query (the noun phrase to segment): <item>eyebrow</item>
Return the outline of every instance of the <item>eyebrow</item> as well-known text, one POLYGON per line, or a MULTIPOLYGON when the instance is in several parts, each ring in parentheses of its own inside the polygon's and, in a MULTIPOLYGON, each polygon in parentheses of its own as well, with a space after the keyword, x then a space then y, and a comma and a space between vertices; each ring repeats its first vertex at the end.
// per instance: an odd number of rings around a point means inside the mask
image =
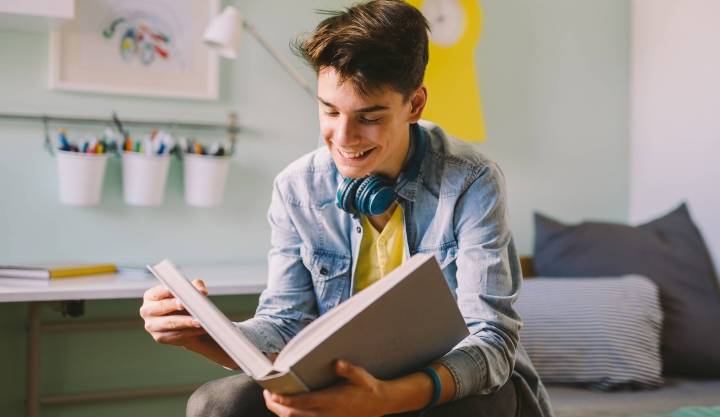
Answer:
MULTIPOLYGON (((381 105, 372 105, 356 110, 355 109, 355 113, 366 113, 378 111, 385 110, 389 109, 389 106, 381 105)), ((317 99, 323 104, 329 107, 336 107, 331 103, 327 102, 318 96, 317 99)))

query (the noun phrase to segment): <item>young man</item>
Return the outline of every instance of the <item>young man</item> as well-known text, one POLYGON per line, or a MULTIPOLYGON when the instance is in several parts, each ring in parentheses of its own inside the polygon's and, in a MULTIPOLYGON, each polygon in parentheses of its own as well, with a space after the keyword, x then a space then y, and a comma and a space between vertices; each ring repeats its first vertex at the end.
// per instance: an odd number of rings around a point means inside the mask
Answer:
MULTIPOLYGON (((419 11, 400 1, 378 0, 354 6, 323 21, 297 49, 316 71, 321 133, 326 146, 295 161, 276 177, 268 217, 272 228, 268 286, 261 296, 255 317, 237 325, 246 336, 271 357, 308 323, 382 277, 415 252, 435 253, 471 333, 448 354, 428 365, 432 370, 414 373, 392 380, 378 380, 358 366, 339 360, 335 370, 344 381, 329 388, 306 394, 283 396, 265 392, 245 375, 239 374, 208 383, 195 392, 188 402, 188 416, 376 416, 396 414, 441 416, 551 416, 547 395, 517 337, 522 321, 512 306, 521 285, 521 270, 507 221, 504 185, 500 170, 468 145, 446 136, 439 127, 419 122, 429 94, 422 82, 428 58, 427 23, 419 11)), ((141 310, 147 329, 158 342, 179 345, 199 353, 227 367, 238 368, 193 319, 182 314, 181 307, 163 286, 147 290, 141 310)), ((204 291, 202 281, 195 284, 204 291)))

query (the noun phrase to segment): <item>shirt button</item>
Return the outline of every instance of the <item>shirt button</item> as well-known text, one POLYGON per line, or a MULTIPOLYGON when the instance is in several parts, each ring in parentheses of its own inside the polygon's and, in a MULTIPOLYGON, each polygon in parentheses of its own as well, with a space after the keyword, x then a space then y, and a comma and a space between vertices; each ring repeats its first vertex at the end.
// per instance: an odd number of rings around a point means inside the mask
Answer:
POLYGON ((320 272, 321 275, 327 275, 328 273, 328 272, 327 268, 323 267, 321 267, 320 272))
POLYGON ((356 227, 356 232, 359 233, 363 232, 362 231, 361 227, 359 226, 356 227))

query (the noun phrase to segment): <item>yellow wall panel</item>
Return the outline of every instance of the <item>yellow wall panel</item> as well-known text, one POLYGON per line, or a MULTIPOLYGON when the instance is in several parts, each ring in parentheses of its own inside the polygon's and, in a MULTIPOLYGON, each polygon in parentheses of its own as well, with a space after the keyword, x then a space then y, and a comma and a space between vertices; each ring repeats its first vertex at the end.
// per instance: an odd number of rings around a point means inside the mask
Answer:
POLYGON ((474 52, 479 41, 483 22, 483 14, 478 0, 408 0, 409 3, 420 9, 429 21, 431 28, 430 45, 429 49, 430 57, 425 79, 429 94, 429 99, 423 117, 440 125, 451 135, 472 142, 484 141, 486 135, 485 124, 474 56, 474 52))

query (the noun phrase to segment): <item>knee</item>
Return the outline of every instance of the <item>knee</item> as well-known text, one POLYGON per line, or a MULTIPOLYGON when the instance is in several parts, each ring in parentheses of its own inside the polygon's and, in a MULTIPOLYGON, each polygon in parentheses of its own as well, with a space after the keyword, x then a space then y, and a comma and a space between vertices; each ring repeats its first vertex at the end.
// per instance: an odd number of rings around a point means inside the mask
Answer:
POLYGON ((261 405, 262 396, 260 390, 252 380, 244 375, 236 375, 206 383, 193 392, 187 402, 186 417, 234 417, 251 416, 254 410, 261 405))
POLYGON ((210 382, 203 385, 194 391, 188 400, 186 410, 186 417, 197 417, 206 416, 210 417, 218 415, 213 413, 213 409, 216 402, 213 391, 211 388, 212 382, 210 382))

